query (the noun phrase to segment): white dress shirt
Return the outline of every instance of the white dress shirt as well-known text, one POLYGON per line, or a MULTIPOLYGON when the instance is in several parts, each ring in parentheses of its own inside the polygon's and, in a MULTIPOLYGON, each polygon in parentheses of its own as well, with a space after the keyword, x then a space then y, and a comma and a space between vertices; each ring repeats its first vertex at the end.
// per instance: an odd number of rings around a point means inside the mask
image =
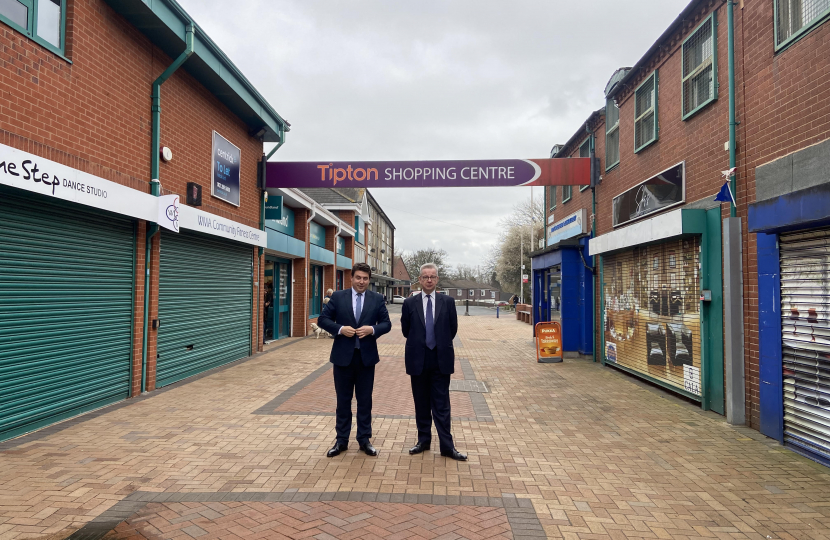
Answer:
POLYGON ((432 311, 433 321, 435 321, 436 297, 436 292, 434 291, 429 294, 424 294, 422 291, 422 300, 424 316, 426 321, 426 317, 428 302, 428 298, 432 297, 432 311))
MULTIPOLYGON (((356 324, 359 324, 357 313, 357 300, 358 294, 361 294, 361 312, 365 307, 366 295, 366 291, 359 293, 352 287, 350 289, 352 294, 351 294, 353 313, 355 318, 356 324)), ((338 334, 341 334, 343 326, 341 325, 340 329, 338 330, 338 334)), ((374 334, 374 328, 372 325, 372 334, 374 334)))

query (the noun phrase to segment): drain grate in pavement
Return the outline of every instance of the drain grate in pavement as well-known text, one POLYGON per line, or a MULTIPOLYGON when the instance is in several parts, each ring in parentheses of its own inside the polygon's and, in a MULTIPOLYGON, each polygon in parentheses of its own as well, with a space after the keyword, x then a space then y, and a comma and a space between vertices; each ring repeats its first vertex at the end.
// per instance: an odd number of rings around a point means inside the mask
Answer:
POLYGON ((450 391, 484 393, 488 393, 489 391, 486 385, 483 381, 471 380, 454 380, 456 379, 450 381, 450 391))

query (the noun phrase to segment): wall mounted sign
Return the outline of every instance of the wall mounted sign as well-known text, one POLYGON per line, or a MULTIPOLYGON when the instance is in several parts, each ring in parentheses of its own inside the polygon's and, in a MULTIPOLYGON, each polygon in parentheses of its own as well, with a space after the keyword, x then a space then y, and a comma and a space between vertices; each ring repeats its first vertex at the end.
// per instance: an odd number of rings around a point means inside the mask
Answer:
POLYGON ((337 238, 336 236, 336 253, 342 256, 345 256, 345 239, 342 237, 338 236, 337 238))
POLYGON ((576 212, 563 219, 548 226, 547 237, 547 245, 550 246, 562 240, 583 234, 587 234, 587 221, 585 218, 585 209, 581 209, 576 212))
POLYGON ((621 225, 685 202, 685 162, 681 162, 615 197, 612 202, 613 226, 621 225))
POLYGON ((562 348, 562 336, 561 323, 554 321, 550 322, 540 322, 535 325, 537 357, 537 362, 542 363, 555 363, 562 362, 563 353, 562 348))
POLYGON ((166 195, 158 197, 158 225, 174 232, 179 232, 179 195, 166 195))
POLYGON ((314 222, 310 222, 309 226, 310 234, 310 243, 317 246, 325 248, 325 227, 319 224, 314 222))
POLYGON ((46 196, 153 222, 158 218, 158 200, 154 196, 32 154, 4 145, 0 145, 0 184, 6 185, 46 196))
POLYGON ((215 131, 214 130, 213 135, 212 168, 212 175, 211 194, 216 197, 236 206, 240 205, 240 168, 241 150, 215 131))
POLYGON ((264 210, 265 215, 264 219, 269 220, 283 220, 283 196, 270 196, 265 203, 264 210))
POLYGON ((266 232, 201 210, 190 206, 179 206, 179 221, 180 227, 261 247, 267 247, 267 236, 266 232))
POLYGON ((441 161, 345 162, 268 162, 266 175, 268 188, 337 187, 457 187, 502 186, 577 185, 591 185, 591 158, 571 158, 563 159, 538 159, 463 160, 441 161))

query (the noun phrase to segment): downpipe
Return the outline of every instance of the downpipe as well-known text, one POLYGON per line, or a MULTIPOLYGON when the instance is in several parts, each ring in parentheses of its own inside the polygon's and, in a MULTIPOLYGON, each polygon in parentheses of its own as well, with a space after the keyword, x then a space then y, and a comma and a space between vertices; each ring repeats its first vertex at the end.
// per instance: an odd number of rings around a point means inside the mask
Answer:
MULTIPOLYGON (((152 86, 152 123, 151 146, 151 194, 156 197, 160 196, 160 186, 159 177, 160 173, 159 154, 160 150, 161 94, 161 86, 194 52, 195 26, 192 21, 187 24, 185 40, 186 44, 185 49, 173 62, 154 82, 152 86)), ((145 273, 144 296, 144 315, 143 319, 141 393, 146 393, 147 348, 148 344, 150 284, 151 266, 152 240, 159 232, 159 225, 154 222, 149 224, 145 240, 145 273)))
POLYGON ((308 311, 310 307, 308 300, 310 273, 310 223, 316 215, 316 206, 311 208, 311 213, 306 223, 306 232, 305 230, 306 237, 307 255, 305 263, 305 289, 306 309, 304 313, 304 325, 303 336, 307 335, 308 329, 308 311))

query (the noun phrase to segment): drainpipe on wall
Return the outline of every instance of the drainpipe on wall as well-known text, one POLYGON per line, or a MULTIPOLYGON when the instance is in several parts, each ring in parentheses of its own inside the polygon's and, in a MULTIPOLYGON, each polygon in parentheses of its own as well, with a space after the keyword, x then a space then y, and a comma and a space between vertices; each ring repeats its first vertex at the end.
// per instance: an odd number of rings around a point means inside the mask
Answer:
MULTIPOLYGON (((596 333, 597 327, 596 322, 596 281, 595 262, 594 257, 591 257, 592 285, 592 341, 593 339, 592 351, 593 361, 597 363, 597 344, 596 333)), ((592 198, 592 205, 591 228, 590 238, 595 238, 595 232, 596 200, 595 186, 591 186, 592 198)), ((594 168, 595 146, 595 138, 593 133, 589 128, 586 121, 586 130, 589 134, 590 157, 592 158, 591 167, 594 168)), ((591 177, 593 180, 595 171, 591 170, 591 177)))
MULTIPOLYGON (((152 123, 151 146, 151 194, 157 197, 160 195, 159 170, 161 104, 161 86, 192 54, 194 50, 194 43, 195 27, 191 20, 186 27, 186 48, 158 78, 152 85, 152 123)), ((145 270, 143 331, 141 393, 146 393, 146 379, 150 285, 152 238, 159 232, 159 226, 155 222, 149 224, 145 242, 145 270)))
POLYGON ((307 324, 309 304, 308 301, 309 284, 310 274, 309 276, 310 264, 310 223, 316 215, 316 204, 311 209, 310 217, 307 219, 306 226, 306 234, 307 254, 305 268, 305 293, 306 309, 304 312, 304 326, 303 335, 307 335, 308 322, 307 324))

